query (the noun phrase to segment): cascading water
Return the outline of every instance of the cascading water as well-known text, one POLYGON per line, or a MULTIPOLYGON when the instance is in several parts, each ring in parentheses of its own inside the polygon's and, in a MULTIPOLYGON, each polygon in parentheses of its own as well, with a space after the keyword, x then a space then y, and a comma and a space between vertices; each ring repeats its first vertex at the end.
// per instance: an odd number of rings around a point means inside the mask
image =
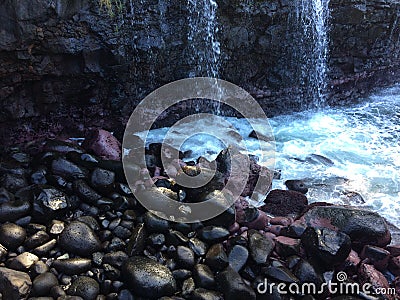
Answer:
POLYGON ((312 101, 312 107, 320 107, 325 103, 327 82, 327 72, 328 48, 329 44, 328 35, 329 5, 329 0, 295 0, 294 3, 296 11, 296 22, 300 30, 298 37, 298 43, 295 56, 298 61, 300 70, 298 80, 304 97, 308 100, 312 101))
MULTIPOLYGON (((220 44, 217 38, 218 31, 217 12, 217 2, 214 0, 188 0, 188 51, 189 77, 207 77, 218 78, 219 74, 220 50, 220 44)), ((214 101, 211 108, 216 115, 221 114, 220 108, 220 104, 218 101, 214 101)))

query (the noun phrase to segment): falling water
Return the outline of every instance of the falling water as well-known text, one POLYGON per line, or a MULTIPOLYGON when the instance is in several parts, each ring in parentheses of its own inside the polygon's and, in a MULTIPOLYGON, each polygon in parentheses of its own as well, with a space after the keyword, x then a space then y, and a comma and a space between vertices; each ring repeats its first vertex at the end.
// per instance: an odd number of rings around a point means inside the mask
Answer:
POLYGON ((329 0, 296 0, 295 3, 297 23, 301 29, 299 36, 299 45, 297 57, 301 63, 300 80, 300 84, 304 91, 305 96, 312 101, 312 107, 318 107, 323 106, 326 97, 327 77, 328 42, 329 0))
MULTIPOLYGON (((188 35, 188 51, 189 77, 196 77, 200 76, 218 78, 219 74, 220 50, 220 44, 217 38, 218 31, 217 12, 217 2, 214 0, 188 0, 188 22, 189 26, 188 35)), ((212 112, 218 115, 221 113, 220 108, 220 103, 216 101, 211 105, 212 112)))

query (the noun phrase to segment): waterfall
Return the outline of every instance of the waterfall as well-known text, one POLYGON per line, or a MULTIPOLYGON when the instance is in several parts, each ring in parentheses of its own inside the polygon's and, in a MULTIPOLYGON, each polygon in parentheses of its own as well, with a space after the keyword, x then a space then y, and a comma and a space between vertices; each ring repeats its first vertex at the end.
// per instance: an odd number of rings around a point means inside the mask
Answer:
POLYGON ((295 0, 296 17, 296 22, 300 30, 298 38, 297 52, 297 58, 301 65, 299 77, 300 85, 303 90, 303 95, 308 99, 312 99, 312 107, 320 107, 325 103, 327 83, 327 79, 328 65, 327 67, 329 41, 328 36, 329 4, 329 0, 295 0))
MULTIPOLYGON (((220 43, 217 37, 218 31, 217 10, 218 6, 216 0, 188 0, 188 50, 188 58, 189 72, 188 77, 207 77, 218 78, 219 74, 220 60, 220 43)), ((220 103, 218 101, 214 101, 210 107, 211 110, 214 114, 221 115, 220 103)), ((198 105, 195 110, 199 110, 198 105)))
POLYGON ((189 28, 188 31, 189 65, 190 69, 189 73, 189 77, 201 76, 214 77, 218 77, 219 69, 220 44, 217 38, 218 29, 217 16, 217 4, 215 0, 188 0, 188 24, 189 28))

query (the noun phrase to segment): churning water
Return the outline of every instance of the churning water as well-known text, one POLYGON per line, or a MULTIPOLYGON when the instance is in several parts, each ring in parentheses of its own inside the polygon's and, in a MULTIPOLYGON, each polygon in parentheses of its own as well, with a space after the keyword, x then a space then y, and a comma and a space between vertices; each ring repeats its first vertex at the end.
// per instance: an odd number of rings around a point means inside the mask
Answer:
MULTIPOLYGON (((309 188, 307 195, 310 202, 322 201, 368 208, 380 213, 396 226, 400 227, 400 162, 400 85, 371 96, 360 104, 343 108, 328 108, 324 110, 310 110, 299 113, 279 116, 268 119, 274 133, 276 150, 275 159, 275 169, 281 170, 281 179, 273 181, 273 188, 285 188, 284 181, 294 179, 303 180, 309 188)), ((225 136, 232 135, 231 143, 246 144, 249 153, 262 157, 264 162, 270 161, 271 153, 259 153, 259 141, 248 136, 252 129, 246 120, 229 117, 224 117, 232 124, 231 128, 207 128, 207 123, 195 125, 199 132, 209 132, 209 135, 201 134, 191 137, 182 146, 181 151, 191 150, 190 160, 203 156, 214 159, 219 151, 228 146, 212 137, 213 130, 226 130, 225 136), (234 129, 239 135, 232 134, 234 129)), ((161 142, 169 128, 161 128, 150 132, 146 142, 161 142)), ((182 132, 175 132, 176 136, 188 134, 184 128, 182 132)))

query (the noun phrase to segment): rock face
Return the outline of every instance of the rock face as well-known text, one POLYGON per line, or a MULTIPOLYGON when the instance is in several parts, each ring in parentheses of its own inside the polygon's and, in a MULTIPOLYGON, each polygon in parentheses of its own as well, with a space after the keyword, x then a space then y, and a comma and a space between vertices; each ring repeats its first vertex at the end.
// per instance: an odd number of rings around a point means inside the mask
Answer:
MULTIPOLYGON (((47 131, 58 132, 62 130, 81 132, 80 123, 108 129, 120 124, 120 117, 126 117, 140 100, 155 88, 169 82, 186 77, 196 68, 190 65, 187 19, 189 12, 178 0, 162 0, 157 3, 125 2, 121 8, 114 7, 113 16, 97 1, 79 0, 71 2, 66 0, 48 1, 17 1, 5 0, 0 5, 0 15, 3 21, 1 30, 0 45, 1 56, 0 61, 0 103, 3 108, 0 114, 0 122, 7 122, 8 126, 0 132, 1 140, 32 139, 47 131)), ((275 113, 287 108, 296 109, 303 105, 301 83, 296 80, 300 68, 293 45, 302 45, 299 25, 296 21, 296 1, 271 0, 252 3, 244 1, 218 1, 219 40, 221 44, 221 61, 220 76, 249 90, 270 113, 275 113)), ((331 24, 330 28, 329 95, 330 102, 338 103, 362 95, 374 87, 387 84, 395 78, 399 68, 398 25, 399 4, 395 1, 389 0, 331 0, 330 4, 331 24)))

